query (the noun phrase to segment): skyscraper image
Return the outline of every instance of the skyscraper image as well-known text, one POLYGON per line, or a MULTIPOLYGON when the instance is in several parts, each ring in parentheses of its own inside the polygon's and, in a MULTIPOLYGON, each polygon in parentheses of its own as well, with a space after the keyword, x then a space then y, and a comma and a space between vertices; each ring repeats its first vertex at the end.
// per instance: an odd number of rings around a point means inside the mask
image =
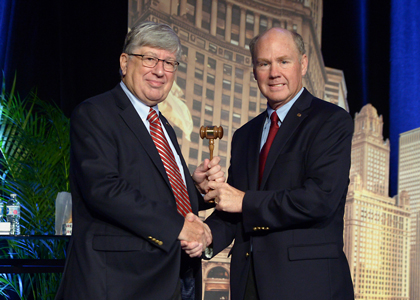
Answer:
POLYGON ((352 144, 350 179, 344 218, 345 223, 344 232, 344 250, 349 263, 355 290, 355 299, 409 299, 409 262, 410 204, 406 192, 394 198, 388 197, 389 167, 389 160, 390 148, 388 140, 383 140, 382 129, 383 125, 382 116, 378 116, 375 108, 367 103, 355 117, 355 129, 352 144))
POLYGON ((399 145, 399 159, 398 182, 398 188, 399 194, 403 193, 407 193, 410 198, 411 218, 410 244, 411 248, 410 253, 410 299, 420 299, 420 223, 420 139, 420 127, 400 134, 399 145))
MULTIPOLYGON (((321 49, 323 0, 269 0, 265 1, 245 0, 175 0, 165 1, 129 0, 129 28, 145 20, 169 24, 180 37, 183 48, 183 54, 170 96, 160 109, 174 126, 183 155, 191 171, 204 159, 209 157, 208 141, 200 138, 200 126, 223 126, 224 138, 215 141, 214 155, 221 156, 221 164, 227 176, 230 157, 230 141, 235 130, 266 109, 266 100, 260 92, 253 75, 251 57, 248 44, 254 36, 272 27, 280 27, 295 31, 302 35, 309 60, 308 71, 304 78, 304 86, 315 96, 340 106, 348 111, 347 92, 344 72, 324 65, 321 49)), ((389 179, 389 141, 384 141, 382 133, 382 119, 371 105, 366 105, 355 119, 355 135, 353 140, 351 178, 347 200, 344 231, 345 251, 350 265, 357 299, 409 299, 409 255, 410 207, 408 194, 404 193, 394 198, 388 197, 389 179)), ((210 261, 203 261, 203 300, 230 300, 229 280, 230 276, 230 259, 228 255, 231 246, 210 261)), ((210 210, 200 214, 203 219, 210 215, 210 210)))

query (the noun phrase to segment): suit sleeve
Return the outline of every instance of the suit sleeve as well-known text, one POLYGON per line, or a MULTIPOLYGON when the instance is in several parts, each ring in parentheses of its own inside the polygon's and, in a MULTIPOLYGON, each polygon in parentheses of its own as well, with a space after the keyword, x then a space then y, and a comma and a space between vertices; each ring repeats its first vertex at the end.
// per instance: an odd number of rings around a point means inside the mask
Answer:
MULTIPOLYGON (((270 177, 271 187, 268 191, 246 191, 243 203, 243 224, 245 232, 252 232, 255 226, 265 226, 273 230, 280 230, 290 228, 296 228, 308 226, 324 221, 334 214, 345 199, 349 178, 351 143, 353 131, 353 122, 349 114, 342 110, 338 110, 329 116, 312 137, 307 149, 302 149, 303 156, 301 185, 291 188, 283 188, 275 190, 272 187, 277 184, 275 178, 270 177)), ((288 169, 280 170, 287 175, 288 169)))
MULTIPOLYGON (((183 226, 184 219, 175 209, 159 198, 165 192, 153 190, 157 180, 161 180, 154 174, 155 170, 147 170, 145 165, 139 165, 140 160, 130 166, 126 161, 124 167, 119 163, 125 151, 139 151, 136 149, 128 149, 131 145, 124 145, 119 137, 124 133, 119 131, 116 122, 117 118, 111 112, 108 116, 107 111, 89 102, 85 102, 76 109, 71 118, 71 166, 74 185, 93 218, 108 223, 112 227, 121 228, 150 242, 165 251, 169 251, 174 245, 183 226), (122 173, 127 174, 132 174, 130 181, 122 173), (140 181, 147 177, 149 184, 140 181), (140 175, 140 172, 148 172, 147 175, 140 175), (132 183, 139 181, 138 186, 132 183)), ((145 155, 144 152, 139 152, 139 155, 145 155)))

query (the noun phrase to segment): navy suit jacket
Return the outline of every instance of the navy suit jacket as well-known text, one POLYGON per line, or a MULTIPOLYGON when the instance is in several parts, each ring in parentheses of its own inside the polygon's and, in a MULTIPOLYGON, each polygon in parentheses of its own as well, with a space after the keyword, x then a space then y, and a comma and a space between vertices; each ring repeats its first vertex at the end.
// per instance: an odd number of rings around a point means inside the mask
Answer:
POLYGON ((232 300, 243 300, 249 268, 249 256, 253 256, 257 289, 261 300, 279 299, 284 300, 349 300, 354 298, 351 278, 348 264, 343 251, 343 220, 350 165, 351 143, 353 131, 353 120, 347 112, 337 106, 314 97, 305 89, 291 108, 283 122, 274 140, 267 158, 265 169, 260 188, 258 184, 258 170, 261 135, 267 112, 261 114, 236 131, 232 141, 231 164, 229 170, 228 183, 234 187, 245 192, 242 213, 232 214, 215 211, 206 221, 212 230, 214 253, 218 253, 235 240, 231 253, 231 290, 232 300))
MULTIPOLYGON (((177 212, 175 198, 158 152, 148 131, 128 98, 118 84, 113 90, 87 100, 77 107, 71 116, 71 170, 70 175, 73 209, 73 234, 70 242, 64 274, 56 299, 171 299, 179 283, 180 272, 188 270, 193 273, 196 279, 196 299, 201 299, 201 262, 199 258, 191 259, 182 252, 177 238, 184 224, 184 218, 177 212)), ((160 117, 181 159, 185 174, 192 210, 196 214, 204 202, 193 182, 179 148, 174 130, 162 116, 160 117)))

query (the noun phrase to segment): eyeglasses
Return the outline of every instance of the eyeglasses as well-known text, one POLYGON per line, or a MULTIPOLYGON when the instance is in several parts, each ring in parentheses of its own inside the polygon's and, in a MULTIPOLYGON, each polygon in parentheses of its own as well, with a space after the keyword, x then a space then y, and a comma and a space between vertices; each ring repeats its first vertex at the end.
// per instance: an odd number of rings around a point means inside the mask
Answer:
POLYGON ((126 54, 138 57, 141 57, 142 61, 142 64, 144 67, 153 68, 157 65, 159 61, 163 61, 163 69, 168 72, 174 72, 178 69, 179 62, 175 61, 169 61, 150 56, 139 54, 132 54, 128 53, 126 54))

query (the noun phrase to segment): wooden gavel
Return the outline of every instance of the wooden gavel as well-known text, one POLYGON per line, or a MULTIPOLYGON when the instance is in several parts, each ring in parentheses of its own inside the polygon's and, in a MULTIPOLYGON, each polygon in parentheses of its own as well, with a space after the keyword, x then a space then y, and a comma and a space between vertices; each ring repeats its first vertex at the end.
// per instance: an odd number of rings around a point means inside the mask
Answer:
POLYGON ((214 143, 214 139, 218 139, 216 138, 222 139, 223 135, 223 127, 221 126, 201 126, 200 131, 200 136, 203 140, 205 138, 209 139, 210 161, 213 157, 214 143))

